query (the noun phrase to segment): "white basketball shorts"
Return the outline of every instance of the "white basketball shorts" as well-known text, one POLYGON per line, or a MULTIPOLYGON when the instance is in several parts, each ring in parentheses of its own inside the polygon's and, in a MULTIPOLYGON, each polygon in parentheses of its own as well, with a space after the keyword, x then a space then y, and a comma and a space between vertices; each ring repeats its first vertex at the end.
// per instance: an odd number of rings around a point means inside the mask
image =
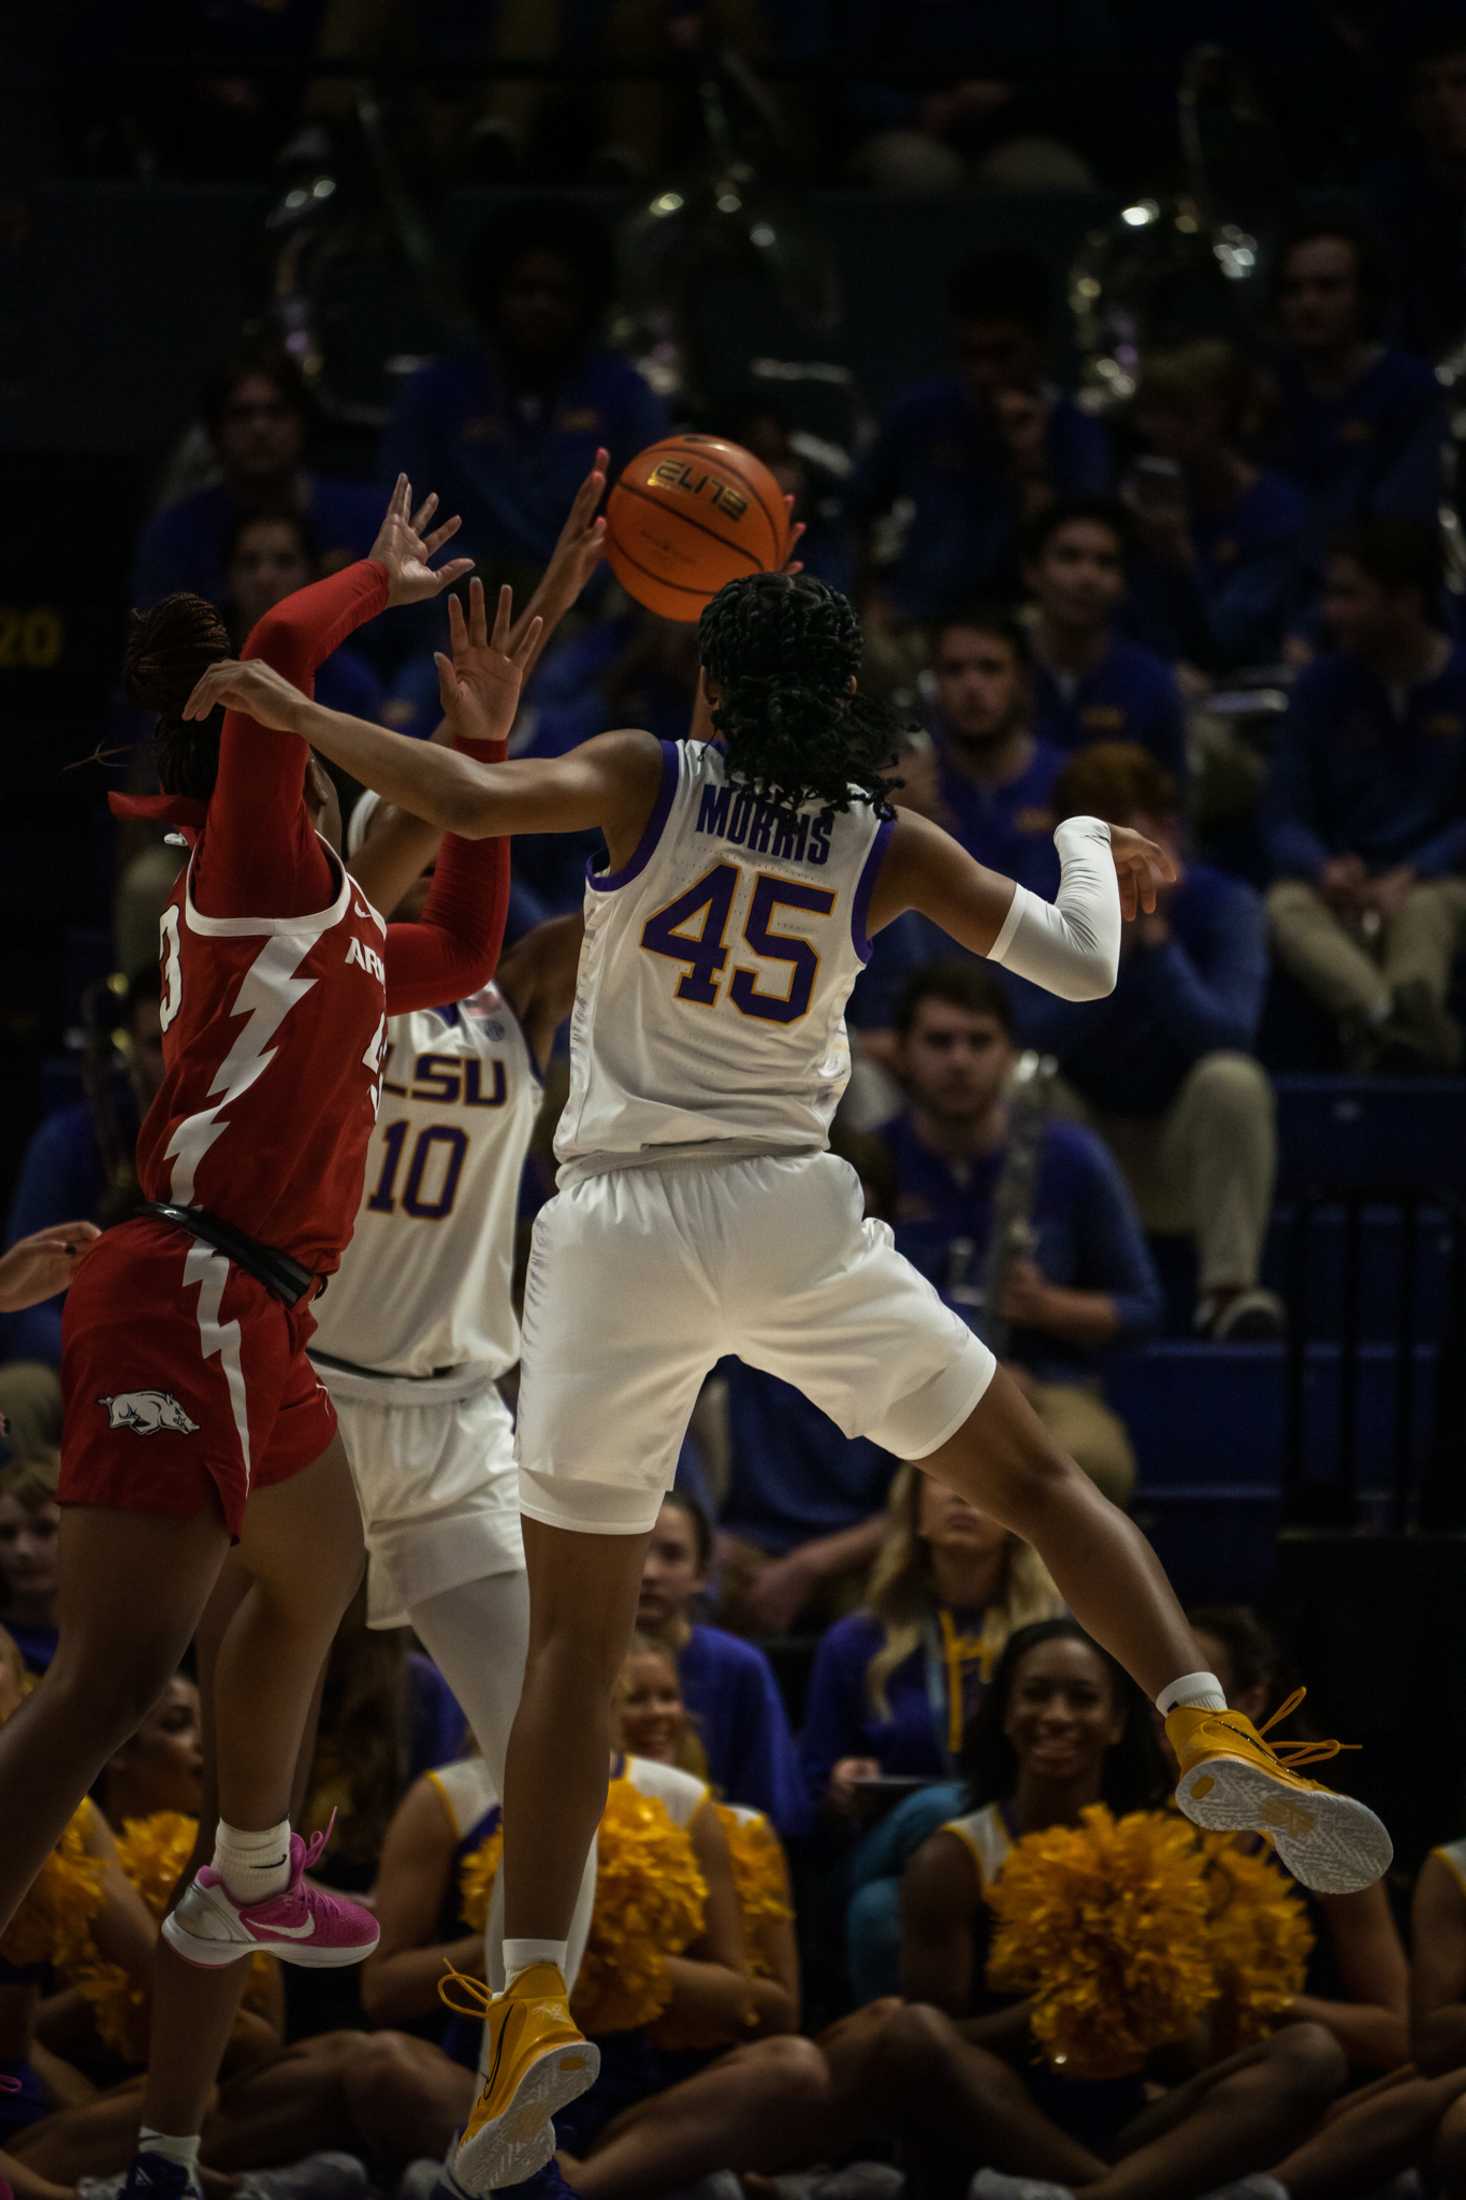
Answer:
POLYGON ((334 1401, 361 1508, 368 1559, 368 1622, 379 1629, 408 1624, 409 1607, 470 1581, 524 1568, 512 1415, 494 1383, 488 1381, 464 1396, 422 1399, 408 1394, 405 1382, 373 1384, 369 1378, 321 1365, 318 1370, 334 1401))
POLYGON ((732 1160, 681 1160, 592 1174, 559 1192, 537 1218, 526 1285, 517 1443, 522 1511, 531 1519, 584 1532, 640 1533, 650 1529, 673 1478, 691 1410, 704 1378, 729 1353, 798 1387, 850 1437, 865 1436, 902 1459, 920 1459, 950 1439, 985 1393, 996 1365, 991 1353, 896 1249, 888 1226, 864 1219, 860 1183, 848 1163, 820 1153, 732 1160))

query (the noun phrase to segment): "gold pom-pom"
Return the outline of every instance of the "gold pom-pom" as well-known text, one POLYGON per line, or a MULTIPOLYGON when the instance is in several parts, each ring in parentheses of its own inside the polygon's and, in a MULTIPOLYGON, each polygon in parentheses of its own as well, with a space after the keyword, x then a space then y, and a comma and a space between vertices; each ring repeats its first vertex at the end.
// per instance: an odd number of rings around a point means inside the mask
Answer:
MULTIPOLYGON (((702 1935, 707 1891, 689 1835, 675 1824, 660 1801, 645 1796, 624 1777, 611 1783, 599 1830, 597 1887, 590 1934, 571 2002, 576 2020, 588 2033, 603 2034, 640 2028, 655 2021, 671 1996, 665 1977, 666 1958, 680 1954, 702 1935)), ((482 1930, 503 1854, 502 1825, 497 1825, 459 1867, 460 1910, 470 1930, 482 1930)))
POLYGON ((85 1842, 94 1807, 85 1799, 66 1827, 0 1941, 0 1958, 17 1967, 48 1965, 64 1970, 81 1958, 90 1945, 90 1925, 103 1901, 104 1864, 87 1853, 85 1842))
POLYGON ((1207 1936, 1209 1953, 1233 2023, 1233 2046, 1249 2045, 1267 2033, 1302 1989, 1316 1937, 1304 1903, 1268 1853, 1245 1850, 1229 1835, 1201 1836, 1210 1906, 1207 1936))
POLYGON ((496 1822, 481 1844, 463 1859, 459 1879, 461 1916, 471 1932, 482 1932, 486 1923, 494 1885, 502 1862, 503 1836, 501 1815, 495 1812, 496 1822))
POLYGON ((749 1971, 755 1977, 770 1978, 776 1975, 768 1947, 773 1928, 792 1919, 785 1862, 778 1837, 768 1820, 761 1815, 747 1820, 724 1804, 716 1805, 728 1843, 734 1882, 744 1930, 749 1971))
MULTIPOLYGON (((118 1863, 154 1918, 162 1920, 178 1879, 194 1850, 198 1829, 197 1819, 181 1813, 161 1812, 124 1822, 116 1837, 118 1863)), ((73 1964, 71 1980, 90 2005, 99 2037, 123 2061, 137 2066, 146 2060, 148 1995, 123 1967, 102 1961, 90 1939, 73 1964)), ((251 1957, 243 2004, 269 2014, 273 2001, 273 1958, 258 1953, 251 1957)))
POLYGON ((1153 2050, 1182 2036, 1217 1997, 1218 1986, 1207 1938, 1210 1903, 1190 1830, 1182 1819, 1158 1812, 1134 1813, 1117 1821, 1103 1805, 1086 1808, 1079 1826, 1051 1828, 1018 1841, 987 1897, 998 1920, 987 1976, 993 1990, 1030 1996, 1033 2037, 1051 2062, 1076 2077, 1115 2076, 1137 2071, 1153 2050))

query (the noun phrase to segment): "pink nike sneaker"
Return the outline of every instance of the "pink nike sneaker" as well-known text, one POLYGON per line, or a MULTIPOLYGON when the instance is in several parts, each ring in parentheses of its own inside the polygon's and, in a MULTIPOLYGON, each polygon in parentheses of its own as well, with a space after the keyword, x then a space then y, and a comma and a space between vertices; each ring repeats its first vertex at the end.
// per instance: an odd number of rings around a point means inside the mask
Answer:
POLYGON ((258 1903, 242 1906, 232 1898, 221 1876, 211 1865, 201 1868, 161 1928, 170 1946, 186 1960, 201 1967, 221 1967, 261 1950, 284 1962, 310 1967, 337 1967, 358 1963, 371 1954, 379 1942, 379 1925, 368 1910, 311 1882, 303 1875, 321 1856, 331 1833, 330 1825, 307 1844, 298 1833, 290 1837, 291 1880, 285 1890, 258 1903))

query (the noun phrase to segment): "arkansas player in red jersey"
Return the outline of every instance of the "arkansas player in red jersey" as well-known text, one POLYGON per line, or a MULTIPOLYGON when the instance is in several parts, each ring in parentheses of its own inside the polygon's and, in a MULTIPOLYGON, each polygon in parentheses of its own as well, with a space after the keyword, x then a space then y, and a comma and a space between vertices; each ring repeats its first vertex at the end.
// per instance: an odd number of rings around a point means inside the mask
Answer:
MULTIPOLYGON (((143 1213, 104 1235, 78 1265, 65 1323, 61 1639, 51 1672, 0 1734, 0 1930, 83 1793, 160 1694, 194 1635, 233 1541, 249 1584, 208 1659, 221 1814, 214 1868, 199 1872, 167 1926, 168 1942, 195 1963, 226 1965, 260 1946, 299 1963, 359 1961, 378 1937, 368 1912, 325 1895, 302 1876, 304 1843, 287 1826, 292 1781, 317 1677, 361 1570, 360 1520, 330 1401, 306 1360, 310 1301, 351 1237, 377 1095, 385 1017, 461 997, 493 976, 508 899, 505 846, 446 840, 421 922, 385 927, 317 827, 336 811, 333 791, 301 740, 264 730, 236 712, 185 725, 180 712, 202 668, 230 650, 219 615, 198 597, 171 597, 135 620, 129 651, 130 692, 160 710, 159 769, 166 794, 140 806, 179 827, 192 852, 162 918, 164 1081, 139 1137, 143 1213)), ((252 633, 246 653, 301 681, 366 618, 433 597, 470 562, 430 563, 457 523, 426 533, 434 499, 413 518, 408 483, 399 481, 371 557, 277 605, 252 633)), ((496 728, 508 731, 539 622, 510 639, 506 591, 492 642, 478 652, 501 704, 496 728)), ((504 751, 494 739, 468 745, 486 758, 504 751)))

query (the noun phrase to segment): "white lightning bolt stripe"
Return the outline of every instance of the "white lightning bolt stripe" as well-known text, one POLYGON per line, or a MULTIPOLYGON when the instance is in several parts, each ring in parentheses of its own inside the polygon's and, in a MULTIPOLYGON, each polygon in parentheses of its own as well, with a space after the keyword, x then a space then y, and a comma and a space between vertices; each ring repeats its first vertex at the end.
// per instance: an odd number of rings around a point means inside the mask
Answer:
POLYGON ((225 1110, 247 1092, 263 1073, 276 1051, 271 1043, 288 1013, 317 984, 315 978, 295 979, 294 972, 322 935, 321 931, 281 933, 267 940, 242 980, 229 1014, 247 1018, 215 1074, 208 1094, 213 1105, 179 1122, 164 1157, 173 1162, 169 1198, 178 1205, 193 1205, 197 1171, 206 1154, 228 1126, 222 1118, 225 1110))
POLYGON ((187 1254, 184 1267, 184 1289, 197 1284, 196 1320, 205 1361, 218 1354, 226 1381, 243 1463, 246 1495, 250 1487, 252 1464, 247 1407, 247 1394, 242 1361, 240 1324, 235 1318, 225 1322, 221 1319, 222 1297, 231 1270, 227 1257, 212 1247, 195 1240, 187 1254))

